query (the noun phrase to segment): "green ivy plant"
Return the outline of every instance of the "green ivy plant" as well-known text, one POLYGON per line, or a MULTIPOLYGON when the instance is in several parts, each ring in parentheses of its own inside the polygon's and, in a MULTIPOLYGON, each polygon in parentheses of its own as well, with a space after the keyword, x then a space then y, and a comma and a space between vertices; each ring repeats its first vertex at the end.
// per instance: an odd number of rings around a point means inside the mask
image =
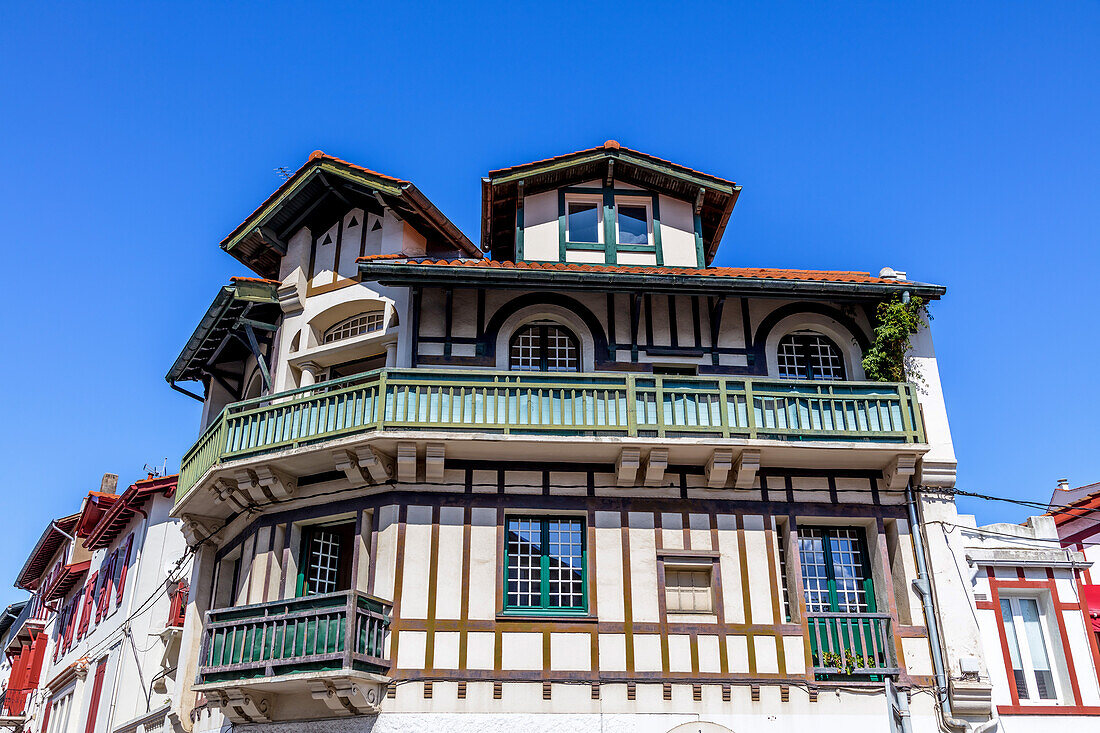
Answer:
MULTIPOLYGON (((926 299, 911 296, 906 302, 899 294, 879 303, 876 313, 878 322, 874 332, 874 340, 861 361, 867 378, 874 381, 891 382, 906 382, 906 354, 911 345, 911 336, 917 333, 931 319, 926 299)), ((921 378, 913 369, 910 378, 921 378)))

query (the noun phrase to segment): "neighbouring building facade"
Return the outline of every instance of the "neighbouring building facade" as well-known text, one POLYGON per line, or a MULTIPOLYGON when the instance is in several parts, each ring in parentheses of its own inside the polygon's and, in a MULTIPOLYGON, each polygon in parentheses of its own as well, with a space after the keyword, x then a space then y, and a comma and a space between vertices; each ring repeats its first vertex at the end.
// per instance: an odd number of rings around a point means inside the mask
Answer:
POLYGON ((172 729, 168 716, 177 684, 176 669, 191 563, 178 521, 170 517, 177 477, 150 477, 116 493, 117 477, 107 473, 99 491, 88 492, 77 513, 51 521, 26 561, 15 583, 33 594, 5 633, 5 651, 10 663, 0 727, 39 733, 102 732, 126 733, 172 729))
MULTIPOLYGON (((935 730, 990 721, 990 675, 979 652, 944 654, 933 604, 926 559, 952 554, 946 542, 927 547, 919 525, 953 512, 955 460, 930 332, 917 333, 907 364, 912 382, 867 382, 860 362, 873 337, 877 305, 889 298, 939 298, 945 291, 885 268, 881 273, 743 269, 711 266, 740 193, 739 184, 608 142, 600 147, 490 172, 482 181, 482 236, 476 247, 412 184, 317 153, 221 243, 256 275, 223 285, 166 377, 173 387, 203 401, 201 435, 182 460, 174 511, 195 557, 174 694, 183 730, 517 730, 746 731, 778 724, 784 730, 935 730)), ((947 603, 966 604, 966 587, 938 592, 947 603)))
POLYGON ((953 565, 937 566, 936 591, 949 596, 956 578, 967 594, 967 605, 941 605, 942 610, 952 609, 944 635, 946 650, 964 660, 962 672, 973 680, 988 679, 996 725, 1004 733, 1096 729, 1100 722, 1100 637, 1100 600, 1090 572, 1095 559, 1095 519, 1087 516, 1098 495, 1088 493, 1100 487, 1092 486, 1072 497, 1056 490, 1050 514, 1030 517, 1025 523, 978 526, 973 516, 943 517, 925 525, 926 534, 937 537, 953 552, 953 565))

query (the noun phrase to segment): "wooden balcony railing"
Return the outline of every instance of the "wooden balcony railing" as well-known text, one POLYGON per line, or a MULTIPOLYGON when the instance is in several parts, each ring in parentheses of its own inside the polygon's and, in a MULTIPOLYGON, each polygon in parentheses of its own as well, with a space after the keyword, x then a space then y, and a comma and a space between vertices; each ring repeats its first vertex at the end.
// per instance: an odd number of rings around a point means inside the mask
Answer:
POLYGON ((303 672, 337 670, 384 673, 390 665, 384 654, 385 638, 390 620, 390 603, 356 591, 341 592, 211 611, 207 612, 202 636, 197 683, 205 684, 263 677, 271 678, 303 672))
POLYGON ((547 373, 406 369, 385 369, 227 406, 181 461, 177 501, 211 468, 223 461, 369 431, 416 429, 492 432, 510 434, 613 435, 648 437, 738 437, 800 441, 823 440, 924 443, 925 437, 914 385, 907 383, 789 381, 738 377, 690 377, 595 373, 547 373))
POLYGON ((883 613, 848 614, 844 613, 807 613, 809 641, 814 674, 819 675, 857 677, 866 677, 898 674, 900 670, 896 656, 890 615, 883 613))

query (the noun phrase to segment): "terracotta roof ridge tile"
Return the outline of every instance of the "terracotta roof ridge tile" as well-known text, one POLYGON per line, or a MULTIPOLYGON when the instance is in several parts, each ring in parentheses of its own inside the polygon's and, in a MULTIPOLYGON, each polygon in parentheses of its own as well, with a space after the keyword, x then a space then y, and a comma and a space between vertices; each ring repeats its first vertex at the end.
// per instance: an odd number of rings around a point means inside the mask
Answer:
POLYGON ((230 278, 232 282, 254 282, 270 284, 280 284, 280 281, 271 279, 241 276, 234 276, 230 278))

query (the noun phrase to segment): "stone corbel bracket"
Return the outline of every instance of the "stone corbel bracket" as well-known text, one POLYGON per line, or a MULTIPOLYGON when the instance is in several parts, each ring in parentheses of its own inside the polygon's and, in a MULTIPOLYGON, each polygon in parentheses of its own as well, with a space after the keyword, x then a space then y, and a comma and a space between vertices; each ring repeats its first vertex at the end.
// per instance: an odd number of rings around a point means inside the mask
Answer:
POLYGON ((917 474, 917 483, 923 486, 935 488, 951 488, 955 486, 957 465, 955 461, 937 461, 924 458, 919 463, 917 474))
POLYGON ((296 491, 297 487, 296 479, 268 466, 260 466, 254 469, 241 469, 236 472, 237 491, 234 495, 239 502, 243 500, 247 504, 261 504, 288 499, 292 497, 296 491))
POLYGON ((616 463, 617 486, 634 486, 637 478, 638 471, 640 467, 640 448, 629 447, 621 449, 620 455, 616 463))
POLYGON ((645 462, 644 469, 644 484, 651 487, 661 485, 665 479, 665 474, 668 463, 668 450, 664 448, 655 448, 650 450, 645 462))
POLYGON ((884 469, 883 474, 887 490, 894 491, 900 491, 904 489, 915 472, 917 460, 917 454, 901 454, 894 458, 888 466, 884 469))
POLYGON ((365 715, 379 712, 384 691, 381 684, 359 682, 339 680, 318 680, 310 682, 310 691, 313 698, 324 702, 329 709, 339 715, 365 715))
POLYGON ((392 477, 392 459, 369 446, 365 446, 352 450, 337 450, 332 453, 336 469, 344 473, 353 484, 374 484, 386 482, 392 477))
POLYGON ((271 722, 269 701, 265 698, 234 688, 224 690, 212 690, 205 693, 210 704, 220 708, 225 716, 235 723, 262 723, 271 722))
POLYGON ((220 542, 222 526, 221 520, 212 517, 184 514, 181 518, 181 530, 189 547, 193 548, 203 542, 208 540, 216 545, 220 542))
POLYGON ((445 459, 445 443, 430 443, 426 445, 425 456, 425 482, 440 483, 444 481, 445 459))
POLYGON ((399 442, 397 445, 397 481, 403 483, 415 483, 417 476, 417 447, 415 442, 399 442))
POLYGON ((705 470, 706 481, 709 488, 724 488, 731 470, 733 461, 733 450, 724 448, 715 450, 706 465, 705 470))
POLYGON ((743 449, 733 466, 735 485, 736 489, 750 489, 754 487, 760 466, 761 454, 759 450, 743 449))

